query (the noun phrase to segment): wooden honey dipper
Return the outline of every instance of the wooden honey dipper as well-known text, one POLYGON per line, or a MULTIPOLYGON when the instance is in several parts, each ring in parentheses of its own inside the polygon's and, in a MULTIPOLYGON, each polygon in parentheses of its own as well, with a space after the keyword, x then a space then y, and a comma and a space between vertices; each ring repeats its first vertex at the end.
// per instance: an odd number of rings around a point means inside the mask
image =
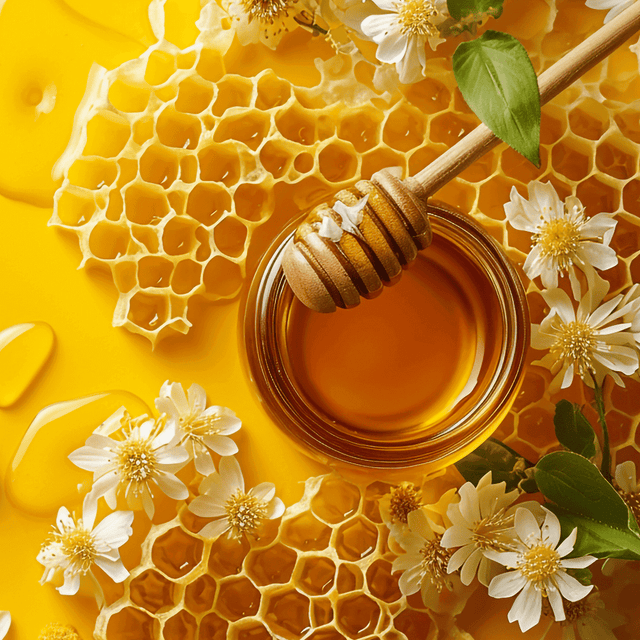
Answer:
MULTIPOLYGON (((297 298, 310 309, 324 313, 334 312, 337 307, 348 309, 360 304, 360 297, 374 298, 386 287, 398 282, 402 272, 416 257, 418 251, 427 247, 432 239, 426 201, 439 189, 501 141, 486 125, 481 124, 419 173, 402 181, 393 170, 385 169, 373 175, 371 181, 361 180, 354 187, 339 191, 331 202, 317 206, 296 230, 283 256, 283 269, 288 282, 297 298), (332 207, 345 212, 345 205, 357 214, 357 225, 332 207)), ((640 29, 640 0, 593 34, 538 77, 541 104, 545 104, 615 50, 640 29)))

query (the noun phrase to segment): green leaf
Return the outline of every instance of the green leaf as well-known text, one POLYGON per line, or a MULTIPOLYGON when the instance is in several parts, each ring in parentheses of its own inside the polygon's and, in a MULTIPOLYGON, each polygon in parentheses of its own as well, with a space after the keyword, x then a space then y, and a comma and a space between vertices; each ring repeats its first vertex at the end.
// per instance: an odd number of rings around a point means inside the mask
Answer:
POLYGON ((497 18, 502 14, 503 4, 504 0, 447 0, 447 5, 448 11, 451 16, 455 20, 459 21, 469 16, 476 16, 480 17, 485 14, 497 18))
POLYGON ((536 465, 535 478, 540 490, 546 498, 555 505, 550 507, 560 519, 564 534, 568 535, 574 528, 578 527, 578 535, 573 554, 577 556, 589 555, 640 560, 640 531, 632 513, 613 487, 604 478, 596 466, 580 455, 570 452, 556 452, 544 456, 536 465))
POLYGON ((493 483, 506 482, 506 491, 513 490, 520 485, 523 490, 530 492, 538 492, 534 480, 528 476, 524 469, 533 468, 532 463, 526 460, 511 448, 496 439, 490 438, 474 451, 454 464, 464 479, 476 485, 487 472, 492 471, 492 479, 493 483))
POLYGON ((566 400, 562 400, 556 404, 556 410, 554 418, 555 431, 559 442, 566 448, 587 458, 591 458, 595 456, 596 452, 596 435, 593 428, 582 412, 579 406, 566 400))
POLYGON ((504 33, 488 30, 478 39, 460 44, 453 55, 453 68, 456 80, 466 102, 476 114, 498 137, 539 167, 540 123, 541 118, 539 89, 535 72, 525 49, 514 37, 504 33))

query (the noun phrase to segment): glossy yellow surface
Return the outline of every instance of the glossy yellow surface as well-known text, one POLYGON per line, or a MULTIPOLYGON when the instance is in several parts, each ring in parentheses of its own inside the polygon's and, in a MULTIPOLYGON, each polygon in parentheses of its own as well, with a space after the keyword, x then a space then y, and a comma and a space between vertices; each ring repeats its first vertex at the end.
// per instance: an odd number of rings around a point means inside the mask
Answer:
MULTIPOLYGON (((118 294, 109 277, 99 270, 76 270, 80 259, 76 239, 48 227, 56 185, 50 169, 65 148, 92 63, 111 69, 141 54, 154 41, 144 0, 37 0, 0 2, 0 56, 9 63, 0 65, 0 329, 36 321, 46 322, 55 331, 57 346, 43 374, 12 407, 0 409, 0 472, 11 485, 11 501, 3 490, 0 499, 0 609, 12 611, 14 623, 8 640, 32 640, 46 624, 55 621, 75 625, 85 640, 91 637, 98 610, 89 598, 63 598, 49 586, 38 586, 42 570, 34 558, 50 527, 55 500, 77 501, 77 483, 87 482, 71 468, 65 456, 92 431, 110 408, 111 397, 87 404, 72 415, 56 417, 53 405, 119 389, 135 395, 127 400, 151 405, 165 379, 204 385, 212 403, 230 406, 245 423, 236 439, 249 485, 270 479, 287 505, 302 496, 301 481, 322 471, 281 434, 262 411, 243 366, 238 328, 239 300, 223 305, 193 305, 193 327, 187 336, 170 336, 151 351, 147 340, 110 325, 118 294), (46 424, 11 473, 15 456, 34 419, 46 424)), ((607 275, 616 291, 640 279, 640 231, 637 181, 640 128, 638 119, 640 91, 635 55, 625 48, 543 112, 542 169, 537 171, 502 146, 441 191, 440 198, 470 212, 521 261, 529 240, 506 228, 502 207, 513 184, 520 189, 532 178, 551 179, 563 196, 573 190, 586 203, 588 214, 617 210, 620 222, 614 245, 625 260, 607 275)), ((440 58, 451 56, 455 42, 439 48, 430 68, 433 77, 406 91, 406 97, 383 112, 367 106, 368 118, 343 119, 337 134, 356 161, 353 179, 394 163, 414 173, 475 125, 440 58)), ((538 71, 602 24, 603 13, 585 9, 582 0, 561 0, 557 4, 534 0, 524 13, 519 2, 508 0, 499 26, 525 41, 538 71)), ((546 391, 547 375, 531 367, 517 403, 499 433, 517 449, 533 457, 553 446, 552 404, 546 391)), ((237 72, 253 76, 269 66, 293 83, 308 85, 319 80, 311 60, 330 57, 331 49, 302 32, 289 38, 279 54, 256 47, 232 47, 228 61, 237 72)), ((309 181, 279 192, 279 205, 288 205, 256 232, 248 258, 249 275, 264 248, 298 209, 328 192, 330 180, 309 181)), ((638 383, 631 383, 628 391, 613 391, 613 444, 619 460, 639 457, 635 432, 639 420, 638 383)), ((188 47, 198 35, 194 25, 201 4, 195 0, 167 0, 167 38, 180 47, 188 47)), ((475 606, 465 612, 464 625, 478 640, 516 633, 503 619, 506 602, 498 604, 499 627, 474 612, 486 610, 488 599, 477 596, 475 606)), ((136 535, 123 554, 130 569, 138 563, 146 526, 136 518, 136 535)), ((285 154, 282 166, 309 173, 307 160, 285 154)), ((529 297, 535 321, 541 320, 542 302, 532 286, 529 297)), ((638 638, 631 621, 623 638, 638 638)), ((584 399, 577 386, 570 391, 574 399, 584 399)), ((282 170, 274 160, 273 173, 282 170)))

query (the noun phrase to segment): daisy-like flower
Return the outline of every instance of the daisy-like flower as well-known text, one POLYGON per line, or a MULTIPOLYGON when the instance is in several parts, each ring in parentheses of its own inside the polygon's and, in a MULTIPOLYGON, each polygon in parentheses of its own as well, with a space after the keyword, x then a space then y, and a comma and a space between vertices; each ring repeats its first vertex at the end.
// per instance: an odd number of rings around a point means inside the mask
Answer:
POLYGON ((422 491, 412 483, 408 482, 402 482, 395 487, 379 501, 379 505, 383 521, 390 528, 395 524, 408 525, 408 517, 410 513, 422 507, 422 491))
POLYGON ((66 624, 54 622, 46 625, 42 630, 37 640, 81 640, 80 636, 75 628, 66 624))
POLYGON ((194 459, 196 471, 205 477, 216 470, 209 449, 222 456, 232 456, 238 452, 238 448, 234 441, 228 436, 238 431, 242 423, 230 409, 219 406, 206 407, 206 392, 200 385, 194 384, 189 388, 187 397, 181 384, 166 381, 160 391, 160 396, 155 402, 156 407, 161 414, 166 414, 171 425, 175 427, 181 445, 186 449, 190 459, 194 459))
POLYGON ((11 624, 11 614, 7 611, 0 611, 0 640, 2 640, 7 634, 10 628, 11 624))
POLYGON ((283 502, 275 496, 275 484, 264 482, 247 491, 239 464, 234 457, 223 457, 220 461, 218 471, 205 478, 200 485, 200 494, 189 504, 189 509, 196 515, 207 518, 215 518, 212 522, 204 526, 200 533, 204 537, 214 539, 228 531, 234 537, 245 535, 255 535, 264 520, 279 518, 284 512, 285 508, 283 502))
POLYGON ((85 445, 69 455, 69 459, 77 466, 94 474, 93 486, 85 501, 85 517, 94 519, 98 501, 103 496, 111 509, 116 509, 118 494, 126 498, 129 508, 136 510, 142 508, 151 519, 155 510, 153 499, 155 486, 174 500, 187 499, 188 489, 174 474, 185 465, 189 458, 187 451, 177 444, 179 439, 174 428, 166 423, 166 416, 156 420, 145 415, 133 419, 122 407, 106 420, 87 440, 85 445))
POLYGON ((488 550, 502 552, 513 550, 515 538, 514 517, 517 508, 540 509, 538 503, 533 502, 512 506, 513 502, 519 497, 520 493, 517 489, 507 493, 505 481, 492 485, 492 473, 488 472, 475 486, 470 482, 465 483, 459 490, 460 502, 449 505, 447 515, 453 524, 444 533, 441 542, 443 547, 450 549, 459 547, 451 557, 448 566, 449 573, 461 569, 460 577, 463 584, 469 585, 477 574, 481 584, 488 586, 492 579, 496 574, 496 563, 484 554, 488 550))
POLYGON ((318 235, 326 238, 334 242, 339 242, 344 232, 363 238, 363 236, 358 225, 363 221, 363 210, 368 200, 368 193, 354 205, 350 206, 338 200, 332 208, 340 217, 341 221, 339 225, 328 212, 321 213, 321 220, 318 227, 318 235))
POLYGON ((631 461, 626 461, 616 466, 614 477, 617 491, 625 502, 629 507, 638 523, 640 523, 640 485, 637 480, 637 476, 635 464, 631 461))
POLYGON ((586 0, 586 6, 592 9, 599 10, 604 10, 608 11, 607 15, 605 16, 604 23, 608 22, 630 6, 634 4, 635 0, 586 0))
POLYGON ((524 271, 531 280, 540 275, 544 288, 558 288, 558 276, 566 273, 569 277, 575 299, 580 298, 580 286, 574 267, 586 272, 595 268, 605 270, 616 265, 618 259, 614 250, 609 246, 617 223, 611 213, 600 213, 590 218, 586 217, 581 203, 575 196, 570 196, 562 203, 552 184, 533 181, 528 184, 529 199, 524 199, 513 186, 510 196, 510 201, 504 205, 505 215, 513 228, 532 233, 532 248, 524 264, 524 271))
POLYGON ((408 84, 416 82, 424 77, 426 62, 425 47, 428 43, 433 51, 445 39, 440 36, 439 25, 446 20, 447 7, 446 0, 374 0, 377 7, 388 13, 365 16, 361 23, 360 29, 364 35, 372 39, 378 46, 376 57, 381 62, 395 65, 402 83, 408 84))
POLYGON ((120 558, 118 549, 127 542, 132 533, 133 512, 118 511, 110 514, 94 527, 94 514, 88 514, 85 508, 82 519, 75 519, 65 507, 61 507, 58 512, 53 532, 43 545, 37 557, 38 562, 44 566, 45 570, 41 580, 41 584, 63 579, 63 584, 56 589, 63 595, 74 595, 78 592, 82 578, 87 576, 93 583, 99 603, 102 597, 102 591, 92 571, 93 564, 102 569, 116 584, 124 581, 129 575, 120 558))
MULTIPOLYGON (((560 623, 562 627, 562 633, 561 640, 617 640, 612 629, 624 623, 624 616, 605 610, 605 605, 598 593, 592 592, 585 599, 575 602, 563 601, 566 619, 560 623)), ((552 616, 551 608, 545 599, 543 603, 543 614, 552 616)))
POLYGON ((515 542, 516 550, 508 552, 485 551, 487 556, 511 570, 493 578, 489 586, 489 596, 497 598, 506 598, 519 594, 509 612, 508 617, 509 622, 518 621, 523 633, 538 623, 541 616, 543 598, 547 598, 556 620, 561 621, 567 619, 562 601, 576 602, 586 597, 594 587, 583 585, 567 573, 566 569, 580 569, 588 567, 598 559, 591 556, 569 559, 565 558, 573 549, 577 535, 577 528, 560 544, 561 527, 558 518, 545 508, 546 516, 541 528, 535 517, 528 509, 518 508, 515 515, 514 525, 517 538, 515 542))
POLYGON ((535 350, 550 350, 542 359, 534 363, 549 369, 554 376, 550 386, 551 394, 570 385, 575 374, 579 375, 586 384, 592 387, 601 384, 608 373, 619 385, 624 386, 620 374, 631 375, 639 368, 638 354, 633 335, 628 330, 633 324, 624 318, 638 314, 640 298, 626 303, 622 294, 602 304, 609 285, 599 277, 591 281, 589 289, 578 305, 577 311, 568 295, 560 289, 554 289, 541 293, 550 308, 550 312, 540 325, 533 325, 531 344, 535 350))

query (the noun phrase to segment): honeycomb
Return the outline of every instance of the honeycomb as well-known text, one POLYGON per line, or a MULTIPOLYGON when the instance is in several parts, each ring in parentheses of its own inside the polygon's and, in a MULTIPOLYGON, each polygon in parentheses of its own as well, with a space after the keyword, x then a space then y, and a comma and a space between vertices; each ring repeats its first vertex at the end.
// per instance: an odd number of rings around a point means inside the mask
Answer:
POLYGON ((94 636, 99 640, 150 640, 157 637, 167 640, 239 640, 279 638, 287 640, 302 638, 315 640, 433 638, 438 630, 454 628, 452 617, 430 615, 418 595, 405 598, 398 587, 399 574, 390 573, 395 553, 389 548, 388 529, 382 518, 378 499, 389 492, 390 486, 378 481, 363 488, 332 474, 307 480, 301 501, 286 511, 280 522, 268 522, 257 538, 203 540, 194 534, 203 524, 183 505, 173 521, 153 526, 143 545, 141 561, 124 584, 124 595, 100 612, 94 636))

